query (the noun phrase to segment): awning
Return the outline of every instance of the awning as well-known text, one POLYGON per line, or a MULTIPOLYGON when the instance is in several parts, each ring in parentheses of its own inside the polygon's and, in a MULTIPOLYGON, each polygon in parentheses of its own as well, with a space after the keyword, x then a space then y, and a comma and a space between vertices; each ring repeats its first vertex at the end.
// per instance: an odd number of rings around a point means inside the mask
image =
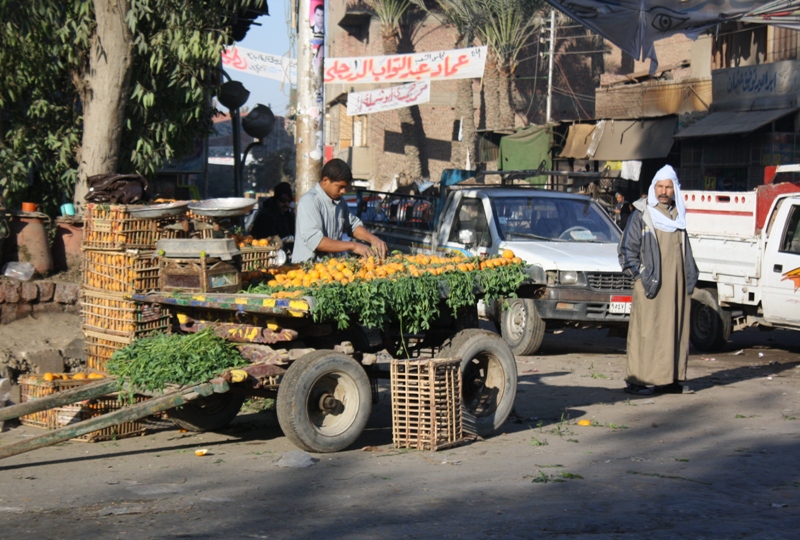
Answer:
POLYGON ((598 128, 595 124, 574 124, 569 127, 566 141, 559 157, 565 158, 584 159, 595 151, 597 144, 592 144, 596 138, 598 143, 603 130, 598 128))
POLYGON ((798 110, 797 108, 784 108, 759 111, 732 112, 724 111, 714 112, 675 135, 676 139, 695 137, 703 137, 745 133, 749 133, 798 110))
MULTIPOLYGON (((551 126, 537 126, 533 125, 520 129, 514 134, 505 136, 500 140, 498 160, 498 168, 503 171, 524 170, 535 170, 544 160, 546 169, 551 169, 550 149, 552 138, 552 131, 551 126)), ((533 183, 545 182, 547 177, 540 177, 533 183)))
POLYGON ((677 124, 677 117, 669 116, 664 118, 641 120, 607 120, 604 127, 602 137, 596 151, 591 159, 603 161, 623 161, 666 158, 673 144, 673 138, 677 124))

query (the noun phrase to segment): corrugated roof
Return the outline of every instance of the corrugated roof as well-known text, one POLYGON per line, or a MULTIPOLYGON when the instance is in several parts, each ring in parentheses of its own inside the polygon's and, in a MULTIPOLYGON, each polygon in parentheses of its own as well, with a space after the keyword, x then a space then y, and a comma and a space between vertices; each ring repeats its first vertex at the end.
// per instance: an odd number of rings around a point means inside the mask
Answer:
POLYGON ((759 111, 745 111, 741 112, 727 111, 714 112, 675 135, 676 139, 695 137, 701 137, 725 135, 744 133, 749 133, 765 125, 797 111, 797 108, 784 108, 759 111))

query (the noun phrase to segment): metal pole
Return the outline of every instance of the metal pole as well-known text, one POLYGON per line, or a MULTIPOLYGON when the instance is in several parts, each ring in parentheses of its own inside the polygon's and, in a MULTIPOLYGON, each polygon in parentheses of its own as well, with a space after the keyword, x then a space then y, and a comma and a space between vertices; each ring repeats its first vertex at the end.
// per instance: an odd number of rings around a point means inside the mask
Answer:
POLYGON ((242 164, 240 149, 241 147, 241 126, 239 109, 230 110, 233 134, 234 169, 234 197, 241 197, 241 190, 242 164))
POLYGON ((320 180, 323 155, 323 123, 325 107, 323 84, 324 40, 324 14, 327 10, 323 0, 299 0, 298 27, 297 99, 296 130, 296 179, 295 188, 298 198, 309 190, 320 180), (315 20, 322 17, 323 28, 314 30, 315 20))
POLYGON ((555 10, 551 10, 550 17, 550 40, 549 61, 548 84, 546 108, 546 123, 551 122, 552 98, 553 69, 554 67, 555 42, 556 38, 555 31, 556 33, 555 18, 555 10))

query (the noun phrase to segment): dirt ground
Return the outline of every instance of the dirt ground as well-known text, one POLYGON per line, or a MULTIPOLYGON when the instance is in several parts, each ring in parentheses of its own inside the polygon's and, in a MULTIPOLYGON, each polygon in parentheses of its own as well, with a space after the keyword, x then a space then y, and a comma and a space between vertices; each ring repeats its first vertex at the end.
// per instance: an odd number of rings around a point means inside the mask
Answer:
MULTIPOLYGON (((0 539, 99 538, 180 539, 233 538, 593 538, 797 538, 800 518, 800 344, 797 333, 748 331, 736 333, 723 354, 691 356, 689 375, 694 394, 633 398, 623 393, 624 338, 609 338, 601 331, 572 331, 546 336, 544 349, 536 356, 518 358, 519 384, 515 416, 492 438, 435 453, 392 449, 388 388, 384 382, 367 430, 352 449, 334 454, 312 455, 313 464, 307 468, 281 467, 296 449, 282 435, 271 410, 241 414, 223 433, 193 434, 163 426, 142 437, 97 443, 69 442, 0 461, 0 539), (195 449, 209 449, 204 457, 194 456, 195 449), (591 426, 577 425, 586 418, 591 426)), ((0 328, 0 346, 22 346, 32 339, 72 339, 78 318, 66 315, 49 320, 37 333, 28 320, 0 328)), ((33 427, 16 427, 0 435, 0 445, 42 432, 33 427)))

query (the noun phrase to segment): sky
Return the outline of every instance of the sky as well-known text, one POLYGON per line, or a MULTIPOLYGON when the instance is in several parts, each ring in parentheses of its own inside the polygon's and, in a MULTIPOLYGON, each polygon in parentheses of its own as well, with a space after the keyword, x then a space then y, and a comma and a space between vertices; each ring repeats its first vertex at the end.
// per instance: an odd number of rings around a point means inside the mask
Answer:
MULTIPOLYGON (((289 8, 292 3, 288 0, 267 0, 270 15, 259 17, 255 24, 251 26, 244 40, 237 43, 241 47, 280 56, 290 56, 295 53, 290 53, 291 18, 289 12, 289 8)), ((290 83, 285 82, 281 88, 281 82, 234 70, 227 71, 232 79, 240 81, 250 93, 249 98, 245 105, 249 110, 253 108, 258 104, 268 105, 275 115, 282 116, 287 115, 289 104, 290 83)), ((219 110, 226 111, 224 107, 218 104, 219 110)))

